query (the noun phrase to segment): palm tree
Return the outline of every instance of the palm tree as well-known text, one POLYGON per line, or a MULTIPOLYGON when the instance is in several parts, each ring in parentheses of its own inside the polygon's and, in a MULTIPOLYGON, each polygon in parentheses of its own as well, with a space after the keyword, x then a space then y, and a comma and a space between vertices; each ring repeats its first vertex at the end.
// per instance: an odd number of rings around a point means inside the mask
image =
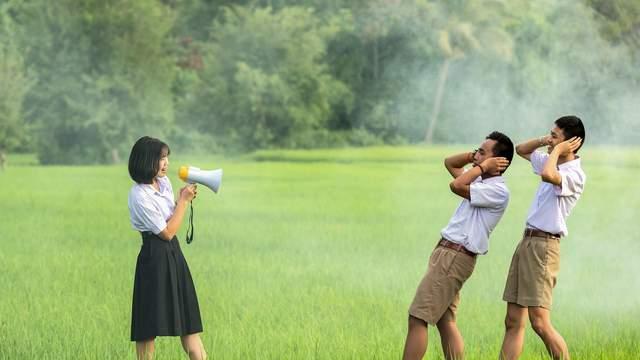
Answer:
POLYGON ((431 8, 432 23, 438 28, 436 42, 443 59, 439 72, 436 91, 430 118, 425 136, 425 142, 430 144, 433 140, 433 135, 438 121, 447 80, 451 63, 473 53, 484 55, 490 55, 502 61, 511 61, 513 49, 513 41, 509 34, 505 31, 500 20, 505 20, 507 16, 504 3, 497 1, 490 1, 471 0, 467 1, 444 2, 431 8))

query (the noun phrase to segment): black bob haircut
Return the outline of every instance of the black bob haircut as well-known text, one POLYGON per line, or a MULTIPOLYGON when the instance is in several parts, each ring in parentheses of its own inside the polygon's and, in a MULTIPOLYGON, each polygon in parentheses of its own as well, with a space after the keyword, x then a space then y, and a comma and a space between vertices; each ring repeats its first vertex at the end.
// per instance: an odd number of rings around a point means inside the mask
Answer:
POLYGON ((583 124, 580 118, 573 115, 569 115, 558 118, 555 122, 555 125, 563 131, 564 135, 565 141, 570 139, 574 137, 578 137, 582 139, 582 142, 578 148, 574 152, 575 155, 584 144, 585 138, 585 129, 583 124))
POLYGON ((159 170, 159 162, 161 158, 170 154, 170 149, 167 144, 158 139, 147 136, 144 136, 136 141, 131 151, 129 158, 128 168, 130 176, 136 183, 151 184, 154 178, 157 174, 159 170))
POLYGON ((512 161, 514 153, 514 146, 510 138, 506 135, 497 131, 494 131, 485 138, 497 141, 492 149, 494 157, 502 157, 506 158, 509 162, 509 164, 501 174, 505 172, 510 165, 512 161))

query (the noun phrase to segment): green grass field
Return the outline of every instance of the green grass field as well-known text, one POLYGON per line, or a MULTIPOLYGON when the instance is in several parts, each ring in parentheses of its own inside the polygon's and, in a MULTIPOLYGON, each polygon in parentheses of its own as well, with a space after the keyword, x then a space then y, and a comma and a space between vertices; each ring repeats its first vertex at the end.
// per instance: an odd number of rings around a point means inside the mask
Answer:
MULTIPOLYGON (((448 188, 449 177, 442 164, 443 157, 462 148, 407 147, 310 151, 306 152, 266 151, 235 159, 172 155, 170 172, 175 191, 182 185, 176 174, 181 163, 207 168, 224 167, 225 174, 218 196, 202 188, 195 203, 195 241, 189 245, 182 243, 198 292, 204 326, 203 340, 210 359, 400 359, 404 342, 408 306, 426 267, 428 257, 459 200, 448 188)), ((132 290, 135 261, 142 240, 129 226, 127 196, 131 183, 125 166, 38 167, 30 157, 9 157, 9 166, 0 176, 0 359, 134 359, 134 346, 129 341, 132 290)), ((569 219, 569 236, 562 241, 561 271, 554 298, 553 322, 568 342, 573 359, 638 359, 640 355, 640 234, 639 148, 590 148, 583 152, 583 166, 588 176, 585 193, 569 219)), ((522 232, 526 215, 538 181, 524 160, 516 159, 506 175, 512 198, 507 212, 492 235, 490 253, 479 258, 475 272, 464 287, 457 321, 466 342, 466 359, 496 359, 502 342, 505 305, 501 298, 509 261, 522 232)), ((177 338, 159 338, 156 345, 157 360, 185 358, 177 338)), ((541 341, 528 329, 522 359, 546 359, 546 352, 541 341)), ((437 331, 431 327, 427 359, 442 358, 437 331)), ((184 238, 185 223, 178 236, 184 238)))

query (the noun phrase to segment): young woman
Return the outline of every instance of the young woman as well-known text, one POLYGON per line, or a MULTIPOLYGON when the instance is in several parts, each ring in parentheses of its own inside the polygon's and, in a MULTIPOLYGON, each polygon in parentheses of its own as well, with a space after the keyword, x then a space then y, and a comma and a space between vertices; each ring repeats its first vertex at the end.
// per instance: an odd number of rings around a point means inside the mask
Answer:
POLYGON ((180 336, 182 345, 190 359, 206 359, 206 353, 199 335, 202 330, 202 326, 198 302, 194 285, 187 263, 180 248, 176 234, 183 219, 186 207, 195 197, 197 192, 196 185, 188 185, 180 189, 178 202, 174 201, 174 196, 171 184, 167 174, 170 150, 167 144, 157 139, 144 136, 133 145, 129 159, 128 169, 131 177, 135 182, 129 193, 128 204, 132 226, 142 234, 142 246, 137 259, 133 295, 131 340, 136 342, 137 359, 153 359, 155 336, 180 336))

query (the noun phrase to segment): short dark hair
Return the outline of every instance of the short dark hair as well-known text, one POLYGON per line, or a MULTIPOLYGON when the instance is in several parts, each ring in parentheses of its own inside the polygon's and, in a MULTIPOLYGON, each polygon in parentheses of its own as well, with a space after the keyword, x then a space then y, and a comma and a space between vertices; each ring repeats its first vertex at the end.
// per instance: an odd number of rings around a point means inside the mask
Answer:
POLYGON ((505 172, 510 165, 513 158, 514 152, 514 147, 513 143, 510 138, 506 135, 498 131, 494 131, 485 138, 488 139, 495 140, 496 142, 492 150, 494 157, 505 157, 509 162, 509 164, 501 174, 505 172))
POLYGON ((128 168, 131 178, 137 183, 151 184, 154 178, 157 174, 159 170, 159 162, 162 157, 170 155, 170 149, 167 144, 158 139, 147 136, 144 136, 137 140, 133 146, 129 158, 128 168))
POLYGON ((555 125, 562 130, 566 141, 574 137, 578 137, 582 139, 582 142, 578 148, 574 152, 575 155, 584 143, 585 139, 585 129, 583 124, 580 118, 576 116, 572 115, 564 116, 559 118, 555 121, 555 125))

